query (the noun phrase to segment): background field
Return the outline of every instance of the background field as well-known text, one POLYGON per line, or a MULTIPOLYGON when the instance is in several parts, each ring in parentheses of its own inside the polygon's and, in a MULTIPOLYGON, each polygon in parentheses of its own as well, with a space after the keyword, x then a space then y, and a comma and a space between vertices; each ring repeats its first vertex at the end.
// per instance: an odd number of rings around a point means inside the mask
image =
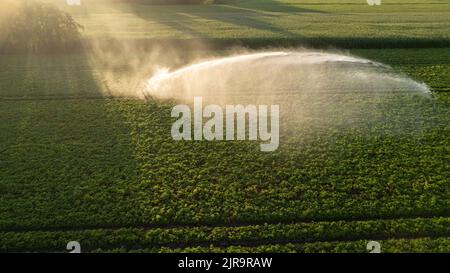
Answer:
POLYGON ((368 6, 365 0, 334 1, 266 0, 224 0, 221 5, 172 5, 168 6, 154 5, 137 5, 102 3, 91 1, 83 8, 67 8, 86 28, 86 36, 100 38, 118 37, 128 39, 209 39, 216 40, 220 43, 241 41, 245 43, 259 45, 270 42, 272 44, 291 44, 295 42, 309 43, 319 46, 327 46, 362 47, 366 46, 393 47, 448 44, 450 37, 450 24, 448 17, 450 10, 450 2, 443 0, 422 1, 400 0, 384 1, 382 6, 368 6))
MULTIPOLYGON (((450 156, 450 43, 450 4, 446 1, 384 1, 381 7, 369 7, 362 1, 251 1, 227 1, 223 5, 171 6, 108 4, 90 4, 84 8, 69 9, 83 26, 88 40, 111 38, 120 43, 138 39, 150 44, 156 39, 172 39, 171 43, 203 43, 196 38, 213 38, 215 44, 206 46, 195 54, 207 56, 228 54, 228 43, 268 47, 286 43, 301 46, 311 41, 322 47, 344 46, 352 54, 392 65, 394 69, 428 85, 435 91, 434 100, 410 95, 397 97, 383 104, 375 97, 349 94, 344 103, 362 102, 371 112, 399 118, 374 127, 362 123, 341 131, 338 124, 322 124, 305 128, 297 137, 286 139, 276 153, 260 153, 256 142, 175 142, 171 140, 170 127, 173 121, 170 117, 171 103, 147 102, 130 98, 113 98, 107 94, 114 83, 108 75, 110 68, 93 62, 89 54, 79 53, 59 55, 1 55, 0 64, 0 251, 64 251, 68 241, 79 240, 83 251, 202 251, 365 252, 368 240, 380 240, 384 252, 450 252, 450 156)), ((175 64, 180 67, 190 59, 181 55, 175 64)), ((127 74, 126 67, 119 65, 115 75, 127 74)))

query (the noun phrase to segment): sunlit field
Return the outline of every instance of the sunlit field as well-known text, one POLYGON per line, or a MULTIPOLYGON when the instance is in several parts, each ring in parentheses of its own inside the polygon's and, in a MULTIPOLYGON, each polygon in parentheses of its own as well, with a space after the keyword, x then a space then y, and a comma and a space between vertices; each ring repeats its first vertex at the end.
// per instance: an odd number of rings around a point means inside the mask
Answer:
POLYGON ((191 5, 147 5, 91 1, 80 7, 69 7, 62 1, 46 0, 69 12, 84 27, 83 36, 86 48, 66 53, 44 54, 0 54, 0 251, 37 252, 64 252, 68 241, 79 241, 84 252, 366 252, 367 241, 376 240, 381 243, 383 252, 450 252, 450 3, 446 0, 385 0, 381 6, 368 6, 365 1, 311 0, 259 0, 221 1, 217 4, 191 5), (294 119, 288 130, 281 129, 279 149, 271 153, 258 151, 259 142, 241 141, 173 141, 169 130, 174 120, 169 113, 177 100, 145 100, 139 97, 142 83, 149 80, 158 68, 176 69, 201 60, 264 50, 296 50, 309 47, 364 58, 387 65, 396 73, 429 87, 431 94, 403 94, 356 92, 352 90, 337 90, 325 99, 309 97, 296 103, 303 119, 294 119))
MULTIPOLYGON (((84 7, 62 7, 71 12, 80 23, 86 27, 85 35, 94 38, 106 38, 117 37, 129 39, 199 39, 216 40, 220 43, 241 41, 251 45, 264 45, 264 43, 288 45, 298 42, 324 46, 365 47, 369 46, 390 47, 442 45, 450 39, 450 24, 448 17, 450 10, 450 2, 443 0, 424 1, 420 0, 396 0, 388 1, 380 6, 368 6, 365 0, 336 1, 264 0, 236 0, 224 1, 219 5, 144 5, 112 3, 107 0, 98 2, 88 1, 84 7)), ((60 3, 64 1, 47 0, 60 3)))

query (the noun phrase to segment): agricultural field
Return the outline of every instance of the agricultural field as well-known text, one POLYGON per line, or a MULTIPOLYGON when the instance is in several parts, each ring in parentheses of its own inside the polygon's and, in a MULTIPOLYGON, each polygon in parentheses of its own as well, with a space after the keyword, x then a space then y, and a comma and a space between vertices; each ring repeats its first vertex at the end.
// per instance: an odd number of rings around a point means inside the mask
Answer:
POLYGON ((123 46, 118 50, 133 60, 167 63, 173 68, 188 64, 190 60, 225 55, 244 49, 317 47, 336 50, 389 65, 397 72, 428 85, 433 92, 431 96, 409 95, 392 96, 348 93, 340 97, 338 103, 322 100, 300 103, 300 107, 317 107, 323 113, 335 113, 355 103, 368 120, 339 118, 306 123, 289 131, 281 131, 280 148, 272 153, 259 152, 259 142, 220 141, 177 142, 172 140, 170 129, 175 119, 170 116, 174 101, 146 101, 129 95, 135 79, 127 81, 131 67, 122 59, 113 64, 97 51, 93 54, 82 52, 40 55, 0 55, 0 252, 64 252, 68 241, 80 241, 83 252, 366 252, 367 241, 376 240, 381 243, 383 252, 450 252, 450 5, 446 0, 385 0, 381 6, 370 7, 364 1, 286 0, 279 1, 259 0, 222 1, 218 4, 192 5, 145 5, 121 3, 90 3, 81 7, 68 7, 55 0, 47 0, 70 12, 84 28, 84 39, 102 49, 102 39, 111 39, 123 46), (151 46, 163 40, 172 46, 154 53, 151 46), (135 41, 146 43, 151 47, 136 53, 135 41), (184 43, 189 52, 182 51, 184 43))
MULTIPOLYGON (((382 6, 368 6, 365 0, 332 1, 300 0, 232 0, 218 1, 219 5, 132 5, 125 3, 111 4, 108 0, 98 1, 88 1, 84 7, 67 7, 63 2, 61 6, 72 13, 77 20, 85 27, 85 35, 91 38, 116 38, 136 40, 145 40, 198 39, 216 42, 220 44, 240 42, 248 46, 285 45, 301 44, 328 47, 336 46, 341 47, 394 47, 441 46, 449 43, 450 35, 450 24, 448 17, 450 10, 450 3, 445 0, 386 0, 382 6)), ((46 0, 52 2, 61 3, 59 0, 46 0)))

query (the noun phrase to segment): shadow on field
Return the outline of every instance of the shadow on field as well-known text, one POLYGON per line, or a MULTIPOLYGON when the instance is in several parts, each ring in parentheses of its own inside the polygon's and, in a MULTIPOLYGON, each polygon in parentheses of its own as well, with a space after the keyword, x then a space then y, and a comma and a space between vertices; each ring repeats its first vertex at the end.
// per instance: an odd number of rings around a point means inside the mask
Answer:
POLYGON ((93 226, 107 222, 126 222, 127 211, 137 205, 130 199, 133 194, 131 181, 135 180, 134 150, 129 135, 129 129, 119 110, 125 104, 114 100, 103 100, 105 87, 95 69, 91 67, 88 56, 81 54, 54 54, 52 55, 1 55, 0 60, 0 142, 2 147, 0 151, 0 190, 2 197, 0 201, 0 230, 15 230, 48 228, 93 226), (116 207, 117 202, 125 205, 116 207))
POLYGON ((207 24, 214 21, 231 25, 262 31, 268 31, 280 35, 299 36, 285 29, 275 26, 265 19, 280 16, 279 12, 286 13, 322 13, 324 12, 308 9, 300 8, 296 6, 285 4, 275 1, 266 0, 264 1, 251 1, 251 3, 235 1, 220 1, 214 5, 176 5, 164 9, 164 13, 158 12, 159 8, 153 5, 135 4, 129 6, 130 11, 142 19, 164 25, 180 32, 190 35, 195 38, 211 38, 207 33, 197 30, 199 24, 207 24))
POLYGON ((25 97, 38 99, 59 97, 60 98, 85 97, 98 97, 103 95, 102 88, 98 84, 95 73, 89 64, 87 56, 83 54, 71 54, 29 55, 25 54, 23 55, 3 55, 0 59, 0 76, 2 79, 0 82, 0 97, 12 99, 25 97))
POLYGON ((257 12, 261 13, 262 12, 273 12, 294 13, 325 13, 325 12, 296 6, 295 4, 290 4, 272 0, 259 0, 249 1, 227 0, 221 0, 216 3, 225 6, 234 7, 232 8, 243 10, 257 12))

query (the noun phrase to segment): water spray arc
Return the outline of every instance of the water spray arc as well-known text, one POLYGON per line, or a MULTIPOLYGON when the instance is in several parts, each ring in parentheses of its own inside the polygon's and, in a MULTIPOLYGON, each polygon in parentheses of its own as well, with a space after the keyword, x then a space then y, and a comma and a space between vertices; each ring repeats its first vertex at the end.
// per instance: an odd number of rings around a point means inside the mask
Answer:
POLYGON ((419 83, 394 71, 388 66, 365 59, 341 54, 311 51, 277 51, 246 54, 209 60, 193 64, 171 72, 166 69, 162 69, 146 82, 142 95, 153 98, 191 100, 195 96, 211 97, 215 103, 226 102, 240 98, 270 102, 282 102, 290 95, 320 94, 331 93, 335 94, 350 93, 364 93, 368 94, 387 93, 429 94, 430 90, 425 84, 419 83))

